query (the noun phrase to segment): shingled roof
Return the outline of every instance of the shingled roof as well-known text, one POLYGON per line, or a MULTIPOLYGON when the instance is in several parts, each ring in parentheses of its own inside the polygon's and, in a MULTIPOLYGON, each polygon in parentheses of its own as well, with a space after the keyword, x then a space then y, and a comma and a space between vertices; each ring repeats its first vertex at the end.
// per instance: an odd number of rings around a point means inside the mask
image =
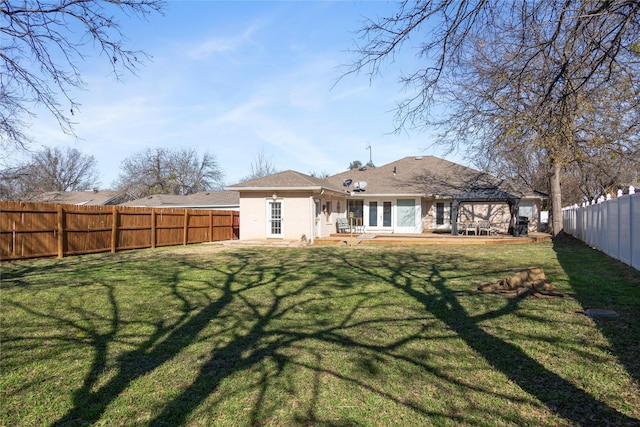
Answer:
POLYGON ((336 186, 341 186, 345 181, 350 179, 353 183, 347 188, 354 191, 354 182, 363 181, 367 183, 365 190, 362 194, 373 195, 419 195, 449 198, 478 189, 485 191, 489 188, 518 197, 540 197, 540 195, 525 187, 510 181, 502 180, 483 172, 433 156, 411 156, 374 168, 368 167, 364 170, 351 170, 337 174, 326 179, 336 186))
POLYGON ((224 208, 231 208, 239 206, 239 193, 235 191, 207 191, 188 195, 157 194, 123 203, 127 206, 150 207, 160 207, 199 208, 211 207, 224 208))
POLYGON ((117 191, 103 190, 105 191, 91 190, 89 191, 71 191, 49 192, 29 194, 20 199, 23 201, 46 203, 70 204, 79 205, 117 205, 131 199, 127 193, 117 191))
POLYGON ((514 182, 500 179, 489 174, 433 156, 411 156, 374 168, 368 167, 344 172, 322 179, 289 170, 226 187, 230 190, 240 191, 303 190, 328 190, 340 193, 350 192, 357 194, 355 182, 367 182, 362 195, 405 196, 409 195, 444 198, 455 198, 461 196, 472 197, 472 193, 485 195, 490 193, 502 200, 506 197, 521 198, 538 198, 542 195, 514 182), (350 181, 350 185, 344 185, 350 181))
POLYGON ((225 188, 228 190, 240 191, 247 190, 315 190, 327 190, 337 192, 344 193, 345 189, 341 185, 335 185, 330 181, 326 179, 322 179, 291 170, 281 172, 255 179, 233 185, 225 188))

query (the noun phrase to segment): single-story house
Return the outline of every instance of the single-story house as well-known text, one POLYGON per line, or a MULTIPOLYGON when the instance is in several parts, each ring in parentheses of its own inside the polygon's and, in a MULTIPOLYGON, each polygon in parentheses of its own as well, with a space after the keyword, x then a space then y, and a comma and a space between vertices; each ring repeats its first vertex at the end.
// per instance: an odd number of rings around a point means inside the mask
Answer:
POLYGON ((235 191, 205 191, 187 195, 156 194, 122 203, 125 206, 163 208, 199 209, 208 210, 224 210, 239 211, 239 192, 235 191))
POLYGON ((425 232, 444 232, 457 234, 459 223, 475 221, 491 222, 493 229, 506 233, 512 231, 517 217, 527 217, 529 230, 534 231, 539 227, 541 206, 546 195, 509 181, 433 156, 418 156, 404 158, 379 167, 364 167, 347 171, 322 179, 290 170, 226 187, 227 190, 239 192, 241 239, 277 238, 287 240, 300 240, 303 236, 310 241, 338 232, 338 218, 345 218, 359 232, 417 234, 425 232))

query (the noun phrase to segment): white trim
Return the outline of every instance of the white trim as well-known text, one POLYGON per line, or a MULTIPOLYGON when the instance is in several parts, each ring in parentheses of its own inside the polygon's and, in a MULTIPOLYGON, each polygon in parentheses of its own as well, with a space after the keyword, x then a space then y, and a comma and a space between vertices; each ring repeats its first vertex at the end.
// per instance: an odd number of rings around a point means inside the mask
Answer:
POLYGON ((337 195, 348 196, 349 194, 348 190, 342 191, 338 190, 320 186, 294 187, 233 187, 225 187, 225 190, 230 191, 234 191, 241 192, 246 191, 257 192, 261 192, 300 191, 305 192, 310 191, 316 193, 321 193, 322 191, 329 192, 337 195))

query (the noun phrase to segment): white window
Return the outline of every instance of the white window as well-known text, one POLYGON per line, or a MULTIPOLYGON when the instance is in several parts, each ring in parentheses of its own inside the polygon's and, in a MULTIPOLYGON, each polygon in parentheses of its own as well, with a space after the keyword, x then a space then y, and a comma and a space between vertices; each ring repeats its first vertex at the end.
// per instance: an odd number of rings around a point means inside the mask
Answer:
POLYGON ((327 201, 325 207, 325 219, 327 223, 330 223, 331 221, 332 208, 332 203, 331 201, 327 201))
POLYGON ((415 227, 416 212, 415 201, 414 199, 397 199, 397 227, 415 227))

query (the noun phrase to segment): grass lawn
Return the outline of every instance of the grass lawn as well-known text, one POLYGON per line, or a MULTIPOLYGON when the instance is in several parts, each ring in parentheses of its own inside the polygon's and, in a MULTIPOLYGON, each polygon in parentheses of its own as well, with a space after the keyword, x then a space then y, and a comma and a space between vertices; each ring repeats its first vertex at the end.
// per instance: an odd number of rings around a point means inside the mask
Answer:
POLYGON ((566 242, 507 245, 376 247, 235 248, 201 245, 2 264, 0 299, 0 426, 125 425, 247 426, 252 425, 371 426, 640 425, 640 273, 572 240, 566 242), (496 281, 530 265, 541 266, 564 297, 539 298, 480 293, 475 289, 479 282, 496 281), (619 319, 593 319, 581 313, 586 307, 618 310, 619 319))

